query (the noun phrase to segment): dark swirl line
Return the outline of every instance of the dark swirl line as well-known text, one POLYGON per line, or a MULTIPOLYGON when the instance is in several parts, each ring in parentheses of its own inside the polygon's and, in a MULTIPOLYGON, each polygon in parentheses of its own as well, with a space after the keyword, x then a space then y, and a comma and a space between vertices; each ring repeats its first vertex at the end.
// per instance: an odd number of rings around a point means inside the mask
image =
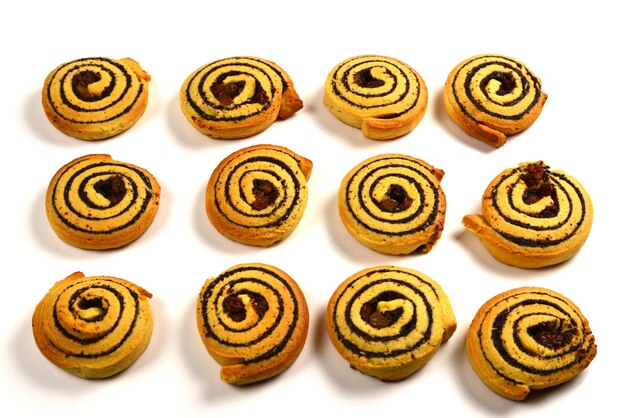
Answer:
POLYGON ((215 61, 198 68, 187 77, 180 88, 179 96, 181 108, 188 121, 198 130, 209 137, 221 139, 236 139, 251 136, 264 130, 277 120, 287 119, 304 106, 298 95, 288 74, 273 62, 256 57, 236 56, 215 61))
MULTIPOLYGON (((218 177, 225 177, 224 186, 221 195, 218 189, 219 180, 216 184, 214 189, 215 197, 214 202, 221 215, 236 225, 247 228, 265 228, 277 226, 286 221, 300 202, 301 184, 299 178, 290 166, 278 159, 267 156, 254 156, 242 160, 234 166, 228 168, 228 172, 219 172, 218 177), (256 213, 250 210, 244 210, 245 206, 239 205, 244 199, 234 202, 230 196, 230 187, 236 187, 240 190, 239 197, 243 195, 240 182, 243 177, 256 171, 270 174, 275 180, 274 185, 281 187, 283 191, 281 199, 274 202, 272 213, 256 213), (245 217, 249 217, 266 219, 266 222, 251 225, 244 221, 239 222, 234 219, 224 209, 220 203, 222 197, 227 203, 229 208, 245 217), (257 163, 268 163, 280 169, 280 172, 276 171, 253 169, 240 172, 240 168, 257 163), (283 212, 280 217, 274 219, 273 215, 279 210, 283 212), (294 195, 289 197, 288 188, 293 189, 294 195), (283 176, 287 174, 287 179, 283 176)), ((295 161, 290 155, 284 153, 285 158, 291 158, 295 161)))
MULTIPOLYGON (((58 107, 54 107, 56 114, 60 117, 76 123, 90 124, 111 121, 129 112, 133 108, 143 92, 144 86, 128 71, 126 67, 115 61, 107 58, 84 58, 69 62, 57 68, 52 75, 52 82, 46 90, 46 95, 51 103, 55 102, 53 91, 59 94, 64 105, 78 112, 86 112, 90 115, 83 118, 72 118, 60 111, 58 107), (110 84, 103 89, 101 94, 92 96, 81 96, 81 93, 74 88, 71 92, 62 87, 67 85, 67 78, 78 79, 89 71, 93 73, 92 67, 110 75, 110 84), (130 101, 123 107, 112 114, 106 111, 117 106, 121 102, 127 100, 132 93, 130 101), (115 96, 111 96, 119 82, 123 88, 115 96), (97 105, 87 107, 79 103, 84 102, 97 105), (71 98, 81 99, 78 103, 71 98), (97 112, 102 114, 98 116, 93 116, 97 112), (59 83, 55 82, 55 78, 59 78, 59 83)), ((74 85, 77 83, 73 79, 70 84, 74 85)))
POLYGON ((435 281, 415 270, 392 266, 379 266, 363 270, 352 275, 338 286, 328 302, 326 313, 326 325, 331 341, 339 353, 355 369, 384 381, 400 380, 412 374, 425 365, 434 355, 442 343, 448 340, 456 330, 456 320, 448 297, 435 281))
POLYGON ((204 119, 214 121, 237 121, 249 118, 265 111, 271 105, 271 98, 285 90, 288 84, 278 69, 261 60, 247 57, 235 57, 208 64, 196 71, 186 84, 185 93, 186 99, 191 107, 204 119), (274 77, 278 77, 281 81, 279 85, 271 83, 268 91, 256 80, 254 84, 254 95, 241 103, 240 107, 246 104, 258 104, 262 106, 256 110, 245 114, 238 114, 229 111, 232 107, 221 104, 214 96, 210 96, 209 92, 213 91, 216 85, 223 84, 226 77, 245 75, 256 79, 260 73, 265 80, 270 80, 274 77), (220 74, 212 83, 206 80, 214 73, 220 74), (192 88, 201 100, 197 101, 192 93, 192 88), (209 109, 214 110, 209 113, 209 109))
POLYGON ((144 113, 148 100, 148 83, 151 78, 136 61, 129 58, 116 60, 100 57, 91 57, 78 59, 60 65, 47 75, 42 91, 42 103, 46 115, 52 124, 64 133, 80 139, 91 140, 105 139, 118 134, 130 128, 144 113))
MULTIPOLYGON (((67 356, 82 358, 95 358, 107 356, 118 350, 123 346, 134 331, 136 323, 140 313, 139 304, 139 294, 132 289, 127 287, 123 288, 130 296, 132 300, 132 305, 126 302, 127 295, 122 295, 118 288, 105 284, 101 284, 101 282, 107 282, 116 283, 105 279, 101 279, 94 283, 84 282, 69 286, 60 293, 54 304, 53 317, 56 328, 64 337, 82 346, 94 346, 99 342, 104 340, 117 331, 123 318, 126 317, 125 309, 133 309, 132 319, 129 324, 125 325, 128 329, 122 336, 116 339, 116 343, 111 345, 106 349, 96 352, 86 352, 84 348, 79 351, 71 351, 59 345, 53 344, 56 348, 67 356), (122 309, 116 317, 114 323, 110 324, 109 328, 104 329, 100 329, 99 334, 91 338, 83 338, 70 333, 66 328, 72 324, 62 323, 58 316, 59 310, 65 310, 66 306, 60 304, 59 300, 67 291, 72 293, 67 307, 73 306, 76 301, 81 299, 81 294, 91 289, 100 289, 105 290, 111 294, 118 302, 122 309)), ((85 322, 99 323, 108 314, 104 311, 99 317, 85 322)))
POLYGON ((480 308, 472 322, 467 338, 467 349, 470 360, 475 370, 490 389, 507 398, 519 400, 524 399, 531 389, 540 389, 560 384, 571 379, 588 366, 596 354, 596 345, 587 320, 576 305, 559 293, 544 288, 532 287, 524 287, 504 292, 493 297, 480 308))
MULTIPOLYGON (((541 98, 541 81, 532 73, 527 70, 522 64, 498 55, 483 55, 474 59, 468 60, 455 75, 453 83, 454 86, 463 85, 462 90, 476 108, 492 117, 514 120, 522 119, 537 105, 541 98), (505 102, 494 100, 485 87, 491 79, 502 79, 510 77, 507 72, 515 73, 522 84, 521 92, 516 97, 505 102), (508 114, 493 110, 489 107, 484 106, 482 101, 477 99, 473 89, 475 83, 474 79, 483 68, 497 66, 487 75, 480 79, 481 91, 488 100, 497 106, 502 106, 512 109, 516 113, 508 114), (533 95, 530 102, 519 109, 517 105, 529 95, 533 95), (474 61, 480 61, 479 65, 474 65, 474 61)), ((466 116, 476 121, 481 122, 473 113, 468 110, 459 94, 460 89, 454 87, 453 92, 457 104, 466 116)))
MULTIPOLYGON (((519 210, 510 195, 509 199, 510 207, 503 208, 498 205, 496 195, 503 191, 499 186, 511 176, 519 176, 519 168, 506 176, 494 187, 492 194, 494 209, 507 224, 513 225, 537 231, 553 231, 558 232, 566 225, 572 225, 572 218, 576 217, 573 223, 574 227, 569 229, 567 233, 543 239, 530 239, 511 234, 499 228, 494 228, 502 237, 520 246, 537 247, 546 247, 559 245, 567 241, 577 234, 587 216, 585 200, 581 191, 567 176, 557 173, 550 173, 550 179, 555 186, 566 199, 568 203, 565 214, 561 211, 556 211, 552 217, 559 216, 555 223, 545 224, 536 224, 511 218, 507 209, 511 209, 529 218, 547 219, 543 216, 539 217, 535 214, 519 210), (576 206, 580 206, 581 213, 577 216, 572 209, 576 206), (574 191, 575 195, 569 194, 568 189, 574 191), (564 187, 562 183, 566 183, 568 187, 564 187)), ((504 192, 510 193, 509 189, 505 187, 504 192)), ((514 184, 518 184, 521 180, 517 179, 514 184)), ((554 206, 560 208, 557 201, 554 206)))
POLYGON ((445 221, 446 199, 440 181, 444 172, 416 158, 399 154, 382 154, 365 160, 354 167, 344 176, 339 189, 339 212, 343 223, 354 238, 363 244, 379 252, 390 254, 408 254, 414 252, 426 253, 432 248, 441 235, 445 221))
MULTIPOLYGON (((273 341, 266 350, 257 352, 253 356, 243 359, 243 364, 262 362, 274 357, 283 350, 293 335, 299 316, 299 307, 297 303, 295 294, 289 283, 279 275, 272 271, 261 267, 241 267, 229 270, 217 277, 201 293, 199 302, 203 320, 203 329, 207 337, 213 339, 223 345, 235 348, 258 346, 261 342, 265 341, 272 335, 276 334, 277 327, 286 321, 288 325, 286 331, 281 331, 280 341, 273 341), (265 330, 239 329, 233 329, 225 324, 222 309, 217 303, 223 299, 230 288, 239 284, 245 286, 251 283, 258 284, 275 296, 278 304, 271 307, 273 320, 265 330), (218 322, 222 328, 230 333, 242 334, 245 341, 237 343, 230 340, 220 330, 216 331, 209 320, 209 312, 217 317, 218 322), (259 272, 281 283, 281 289, 276 289, 269 281, 257 278, 259 272), (283 298, 288 297, 294 302, 293 311, 285 312, 283 298), (248 333, 254 334, 254 338, 245 338, 248 333)), ((251 324, 251 328, 255 328, 258 324, 251 324)))
POLYGON ((350 212, 356 221, 365 228, 376 233, 401 236, 421 231, 431 226, 438 214, 440 196, 437 184, 423 172, 429 168, 410 159, 395 156, 388 165, 377 166, 384 158, 376 160, 362 166, 348 181, 345 191, 345 197, 350 212), (374 201, 372 192, 381 181, 390 178, 402 178, 414 187, 420 197, 421 204, 408 213, 403 213, 403 217, 396 217, 382 216, 386 212, 382 210, 377 214, 370 210, 367 203, 364 199, 368 197, 374 201), (409 228, 402 228, 397 230, 377 228, 360 214, 361 209, 371 219, 384 224, 408 224, 409 228), (358 206, 350 205, 350 195, 354 192, 355 186, 358 193, 358 206), (428 209, 428 215, 424 221, 416 225, 412 222, 423 214, 428 209), (426 202, 424 189, 430 190, 433 194, 433 202, 426 202), (400 168, 411 171, 411 176, 401 174, 396 171, 400 168), (364 193, 365 186, 372 178, 377 179, 369 185, 368 192, 364 193), (416 165, 422 168, 416 168, 416 165))
POLYGON ((148 291, 130 282, 119 278, 107 276, 97 276, 87 277, 81 272, 76 272, 60 281, 56 282, 38 304, 32 318, 33 335, 37 346, 43 355, 52 363, 68 372, 84 378, 106 378, 118 373, 131 366, 146 349, 152 336, 153 322, 152 310, 148 301, 152 296, 148 291))
POLYGON ((130 227, 143 217, 153 198, 153 186, 149 177, 140 169, 122 163, 108 162, 86 163, 87 160, 80 160, 67 167, 60 175, 59 180, 52 187, 52 202, 56 202, 60 195, 59 188, 62 189, 64 207, 62 211, 57 203, 53 205, 54 214, 68 227, 78 231, 93 234, 110 234, 130 227), (105 177, 116 176, 122 176, 131 187, 132 197, 125 207, 119 207, 115 204, 102 208, 94 204, 86 198, 90 180, 101 176, 105 177), (131 209, 137 211, 134 215, 118 225, 101 230, 96 229, 91 226, 91 222, 109 220, 118 218, 124 219, 123 215, 131 209), (94 212, 86 213, 75 207, 74 199, 87 206, 94 209, 106 209, 102 216, 94 215, 94 212), (68 209, 76 218, 88 221, 90 227, 81 226, 66 216, 68 209), (76 179, 80 179, 79 185, 75 186, 76 179), (125 172, 132 172, 133 176, 126 175, 125 172), (69 177, 65 179, 67 173, 72 173, 69 177), (75 170, 76 166, 80 166, 79 170, 75 170), (141 184, 137 183, 137 179, 141 180, 141 184))

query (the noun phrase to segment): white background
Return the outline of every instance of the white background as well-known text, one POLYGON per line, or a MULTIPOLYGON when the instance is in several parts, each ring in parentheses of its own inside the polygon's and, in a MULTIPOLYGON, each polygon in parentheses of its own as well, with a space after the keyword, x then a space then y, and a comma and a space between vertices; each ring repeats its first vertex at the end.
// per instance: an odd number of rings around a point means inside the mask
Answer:
POLYGON ((547 417, 623 411, 621 381, 625 372, 624 359, 622 242, 624 201, 621 175, 625 86, 622 17, 613 1, 432 2, 409 9, 410 2, 383 1, 285 2, 138 2, 98 2, 4 2, 0 14, 0 35, 2 52, 0 108, 2 148, 1 187, 2 301, 0 305, 0 415, 17 407, 18 416, 150 416, 160 413, 175 416, 323 416, 331 412, 358 417, 407 415, 547 417), (451 298, 459 330, 421 371, 400 383, 384 383, 352 371, 331 345, 324 326, 327 299, 342 280, 365 267, 390 263, 417 269, 437 280, 451 298), (563 293, 577 304, 589 320, 598 344, 598 355, 588 368, 572 382, 515 403, 499 397, 482 385, 469 366, 463 346, 467 328, 479 305, 498 292, 522 285, 544 286, 563 293), (265 262, 285 270, 299 283, 308 300, 311 318, 307 344, 295 364, 278 378, 242 389, 219 381, 219 368, 204 350, 195 325, 195 299, 205 279, 242 262, 265 262), (55 367, 40 354, 31 335, 32 310, 54 282, 74 272, 123 277, 151 291, 156 330, 145 354, 128 371, 104 381, 82 380, 55 367), (595 221, 587 243, 575 258, 559 266, 535 271, 509 267, 495 261, 461 225, 462 216, 479 211, 482 192, 494 175, 521 162, 539 159, 578 178, 594 201, 595 221), (399 257, 380 255, 358 244, 343 228, 336 210, 336 190, 345 172, 365 158, 388 151, 414 155, 446 171, 442 184, 449 202, 444 233, 430 254, 399 257), (149 232, 128 247, 106 252, 83 251, 64 244, 52 233, 44 213, 44 196, 50 178, 64 163, 87 153, 104 153, 151 170, 162 186, 161 208, 149 232), (262 143, 281 144, 314 161, 308 205, 300 225, 287 240, 267 250, 230 242, 214 230, 206 218, 203 205, 206 182, 220 160, 241 147, 262 143), (275 61, 291 75, 305 109, 253 138, 221 142, 203 136, 190 126, 179 109, 178 91, 187 74, 210 61, 236 55, 254 55, 275 61), (40 97, 44 76, 62 62, 89 56, 136 59, 152 76, 148 110, 132 129, 115 138, 98 142, 78 141, 55 130, 43 114, 40 97), (442 87, 449 72, 461 59, 483 52, 503 53, 525 62, 541 79, 549 98, 536 124, 497 150, 463 134, 446 115, 442 102, 442 87), (324 79, 335 64, 347 57, 367 53, 392 56, 411 64, 426 80, 430 101, 424 119, 410 135, 387 142, 374 142, 332 117, 322 102, 324 79))

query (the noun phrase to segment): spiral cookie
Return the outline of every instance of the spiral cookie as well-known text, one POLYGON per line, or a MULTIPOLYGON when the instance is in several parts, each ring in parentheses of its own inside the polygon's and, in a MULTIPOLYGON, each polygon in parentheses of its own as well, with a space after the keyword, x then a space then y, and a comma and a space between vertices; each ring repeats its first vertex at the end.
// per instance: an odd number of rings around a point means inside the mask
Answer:
POLYGON ((303 102, 299 97, 289 76, 285 71, 273 62, 255 57, 233 57, 219 60, 202 66, 189 75, 182 85, 180 92, 180 102, 182 111, 191 124, 202 133, 212 138, 221 139, 235 139, 249 137, 266 129, 278 119, 282 120, 287 119, 303 107, 303 102))
POLYGON ((584 244, 590 232, 593 219, 593 207, 589 196, 580 183, 573 177, 561 171, 552 171, 543 161, 522 163, 516 168, 507 169, 494 178, 485 191, 482 200, 482 215, 474 214, 463 217, 463 225, 480 239, 482 243, 497 260, 510 265, 525 268, 539 268, 564 262, 573 256, 584 244))
POLYGON ((116 60, 106 58, 84 58, 61 64, 49 74, 45 80, 42 92, 42 101, 45 114, 52 124, 63 133, 84 140, 97 140, 109 138, 128 130, 143 114, 148 104, 148 86, 151 78, 135 60, 128 58, 116 60))
POLYGON ((219 232, 233 241, 256 246, 269 246, 287 237, 295 228, 302 218, 308 198, 307 182, 312 169, 312 162, 283 147, 271 145, 256 145, 238 150, 223 160, 214 170, 209 180, 206 191, 206 212, 210 221, 219 232))
POLYGON ((353 237, 364 245, 381 253, 395 255, 418 252, 425 253, 429 251, 440 237, 444 226, 446 207, 446 197, 440 185, 444 172, 421 160, 406 155, 396 154, 382 154, 367 159, 353 168, 342 180, 339 190, 338 204, 340 217, 346 228, 353 237))
POLYGON ((206 281, 202 288, 197 300, 196 316, 198 329, 202 340, 209 354, 222 366, 220 376, 223 381, 237 385, 242 385, 266 380, 283 372, 296 360, 304 346, 307 336, 309 321, 308 307, 304 296, 297 284, 289 275, 277 268, 266 264, 251 263, 235 265, 223 272, 218 276, 206 281))
POLYGON ((76 159, 63 166, 53 177, 48 187, 45 204, 47 218, 53 230, 64 242, 80 248, 98 250, 117 248, 126 245, 140 237, 150 226, 158 210, 160 198, 160 185, 148 171, 134 165, 113 160, 109 154, 91 154, 76 159))
POLYGON ((138 286, 123 279, 106 276, 98 276, 86 277, 82 272, 76 272, 55 284, 36 307, 32 320, 34 339, 40 351, 50 362, 72 374, 85 378, 106 378, 121 372, 131 366, 147 348, 151 338, 153 327, 153 316, 148 299, 152 297, 150 293, 138 286))
POLYGON ((408 377, 426 364, 434 355, 442 343, 448 340, 456 329, 456 320, 448 297, 436 282, 418 271, 406 268, 390 266, 380 266, 363 270, 353 275, 340 284, 328 302, 326 318, 328 333, 333 344, 341 356, 356 370, 384 381, 396 381, 408 377))
POLYGON ((596 344, 587 320, 576 305, 559 293, 539 287, 523 287, 507 291, 493 297, 479 309, 470 326, 466 342, 468 357, 473 368, 485 385, 501 396, 514 400, 524 400, 531 390, 545 388, 561 384, 575 377, 590 364, 597 352, 596 344))
POLYGON ((538 117, 548 96, 542 91, 541 80, 537 77, 522 63, 512 58, 494 54, 484 54, 471 57, 458 64, 450 73, 445 84, 443 97, 446 110, 453 121, 467 134, 495 147, 500 147, 506 143, 507 137, 518 133, 528 128, 538 117))
POLYGON ((408 65, 394 58, 376 55, 362 55, 349 58, 336 65, 328 75, 325 84, 323 101, 334 116, 348 125, 361 129, 364 136, 370 139, 385 140, 399 137, 412 131, 418 125, 425 113, 428 101, 428 92, 425 82, 417 72, 408 65))

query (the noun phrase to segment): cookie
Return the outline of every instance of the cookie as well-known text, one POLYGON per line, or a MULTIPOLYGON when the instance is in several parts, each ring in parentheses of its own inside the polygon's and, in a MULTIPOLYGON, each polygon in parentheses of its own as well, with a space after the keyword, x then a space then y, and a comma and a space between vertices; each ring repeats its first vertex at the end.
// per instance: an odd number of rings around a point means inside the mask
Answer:
POLYGON ((148 89, 151 76, 143 70, 139 63, 129 57, 117 60, 108 58, 95 57, 78 59, 59 65, 46 77, 42 91, 42 102, 45 115, 56 128, 67 135, 84 140, 100 140, 112 137, 131 128, 143 114, 148 104, 148 89))
POLYGON ((346 59, 335 66, 326 77, 323 101, 333 115, 343 123, 362 130, 363 135, 367 138, 377 140, 386 140, 400 137, 414 130, 425 114, 428 101, 428 91, 425 83, 420 74, 409 65, 394 58, 377 55, 361 55, 346 59))
POLYGON ((471 57, 459 63, 449 74, 445 84, 443 97, 445 108, 449 116, 465 133, 494 147, 500 147, 506 143, 508 137, 524 131, 538 118, 547 99, 547 94, 543 92, 541 80, 524 64, 512 58, 496 54, 483 54, 471 57))
POLYGON ((303 107, 303 103, 296 91, 293 82, 287 73, 275 63, 258 57, 237 56, 218 60, 202 66, 190 74, 181 86, 180 93, 180 105, 183 113, 190 123, 203 134, 216 139, 238 139, 252 136, 265 130, 277 120, 287 119, 303 107))
POLYGON ((590 197, 583 187, 574 177, 559 170, 553 171, 542 161, 521 163, 515 168, 506 169, 493 179, 484 192, 482 199, 482 215, 476 214, 466 215, 463 219, 463 225, 472 232, 495 258, 505 264, 523 268, 539 268, 561 263, 573 257, 584 244, 591 230, 594 212, 590 197))
POLYGON ((570 300, 555 291, 538 287, 522 287, 506 291, 493 297, 480 307, 470 325, 466 341, 467 354, 473 369, 487 387, 500 396, 513 400, 524 400, 532 390, 556 386, 572 379, 588 366, 597 353, 597 347, 588 322, 578 307, 570 300))
POLYGON ((226 157, 214 170, 207 184, 205 203, 207 216, 214 227, 227 238, 243 244, 266 247, 284 239, 294 230, 302 218, 308 198, 308 188, 307 184, 312 168, 312 162, 284 147, 263 144, 243 148, 226 157))
POLYGON ((339 215, 348 232, 358 241, 369 248, 384 254, 394 255, 429 252, 440 237, 444 226, 446 209, 446 198, 440 183, 444 172, 421 160, 407 155, 397 154, 382 154, 367 159, 353 167, 344 177, 339 187, 338 200, 339 215))
POLYGON ((77 272, 57 282, 53 286, 37 305, 32 318, 33 335, 37 346, 43 355, 52 363, 64 370, 79 377, 93 379, 110 377, 124 371, 134 363, 146 349, 150 341, 153 329, 153 315, 148 299, 153 296, 144 289, 123 279, 107 276, 96 276, 86 277, 82 272, 77 272))
POLYGON ((77 158, 61 167, 50 181, 46 194, 45 207, 48 220, 55 233, 66 243, 82 249, 99 250, 117 248, 127 245, 141 236, 151 225, 158 210, 160 199, 160 186, 156 179, 147 170, 131 164, 114 160, 108 154, 91 154, 77 158))
POLYGON ((366 269, 354 274, 339 285, 328 302, 326 316, 327 330, 333 345, 351 367, 365 374, 384 381, 396 381, 404 379, 423 367, 437 352, 441 344, 451 338, 457 326, 453 310, 448 297, 437 282, 416 270, 393 266, 380 266, 366 269))
POLYGON ((259 263, 237 264, 205 282, 198 296, 196 310, 197 324, 200 336, 208 352, 221 367, 220 377, 223 381, 235 385, 243 385, 263 381, 279 375, 293 364, 304 347, 308 333, 309 319, 308 307, 304 296, 297 284, 287 273, 273 266, 259 263))

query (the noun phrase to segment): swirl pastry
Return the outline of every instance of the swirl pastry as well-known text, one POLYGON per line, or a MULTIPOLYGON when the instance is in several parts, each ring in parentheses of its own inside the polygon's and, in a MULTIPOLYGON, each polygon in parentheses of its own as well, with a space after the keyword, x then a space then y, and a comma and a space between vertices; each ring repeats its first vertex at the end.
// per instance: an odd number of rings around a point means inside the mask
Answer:
POLYGON ((309 321, 308 307, 304 296, 297 284, 289 275, 277 268, 266 264, 252 263, 236 265, 205 282, 198 297, 196 315, 198 329, 202 340, 208 352, 221 366, 220 376, 223 381, 236 385, 244 385, 269 379, 281 373, 294 363, 304 346, 307 337, 309 321))
POLYGON ((434 355, 442 343, 448 340, 456 329, 456 320, 448 297, 434 280, 415 270, 392 266, 380 266, 363 270, 353 275, 340 284, 328 302, 326 320, 328 333, 333 344, 341 356, 356 370, 384 381, 396 381, 406 378, 424 366, 434 355))
POLYGON ((458 64, 450 73, 445 84, 443 97, 446 110, 453 121, 467 134, 495 147, 500 147, 506 143, 507 137, 518 133, 528 128, 538 117, 547 99, 547 95, 542 90, 541 80, 537 77, 522 63, 512 58, 494 54, 484 54, 471 57, 458 64))
POLYGON ((79 248, 97 250, 117 248, 126 245, 140 237, 150 226, 158 210, 160 198, 160 186, 156 179, 146 170, 131 164, 113 160, 109 154, 90 154, 71 161, 58 170, 51 180, 47 191, 45 205, 47 218, 53 230, 63 241, 79 248))
POLYGON ((148 86, 151 78, 134 59, 126 58, 117 60, 106 58, 84 58, 71 61, 60 65, 49 74, 45 80, 42 92, 42 101, 45 114, 52 124, 63 133, 84 140, 97 140, 109 138, 125 131, 135 124, 145 111, 148 101, 148 86))
POLYGON ((349 58, 336 65, 328 75, 325 84, 323 101, 333 115, 346 124, 360 129, 366 138, 377 140, 386 140, 396 138, 411 132, 418 125, 425 113, 428 101, 428 93, 426 85, 419 73, 405 63, 394 58, 376 55, 362 55, 349 58))
POLYGON ((406 254, 418 252, 425 253, 429 251, 440 237, 444 226, 446 207, 446 197, 440 185, 444 172, 421 160, 406 155, 396 154, 383 154, 367 159, 356 166, 343 177, 339 190, 338 204, 340 217, 346 228, 353 237, 364 245, 381 253, 393 255, 406 254))
POLYGON ((231 57, 212 62, 199 68, 189 75, 182 85, 180 92, 180 102, 182 111, 191 124, 202 133, 212 138, 221 139, 235 139, 248 137, 261 132, 266 129, 277 120, 287 119, 303 107, 303 103, 296 91, 289 75, 281 68, 273 62, 255 57, 231 57))
POLYGON ((463 218, 463 225, 476 236, 493 256, 503 263, 522 268, 538 268, 561 263, 571 258, 584 244, 590 232, 593 219, 593 209, 591 199, 580 183, 573 177, 561 171, 552 171, 543 161, 522 163, 516 168, 507 169, 494 178, 485 191, 482 200, 482 215, 475 214, 467 215, 463 218))
POLYGON ((523 287, 507 291, 493 297, 479 309, 470 326, 466 343, 467 353, 472 367, 486 386, 499 395, 512 400, 524 400, 531 390, 555 386, 572 379, 590 364, 597 352, 596 344, 587 320, 576 305, 559 293, 539 287, 523 287))
POLYGON ((119 373, 131 366, 147 348, 151 338, 153 327, 153 316, 148 299, 153 297, 148 291, 123 279, 106 276, 98 276, 86 277, 82 272, 76 272, 55 284, 38 304, 33 314, 32 323, 35 342, 42 354, 51 362, 65 371, 83 378, 106 378, 119 373))
POLYGON ((214 170, 207 185, 205 202, 207 216, 217 230, 231 240, 246 244, 267 247, 285 238, 295 229, 304 213, 308 197, 307 181, 312 169, 312 162, 286 148, 272 145, 255 145, 236 151, 223 160, 214 170))

